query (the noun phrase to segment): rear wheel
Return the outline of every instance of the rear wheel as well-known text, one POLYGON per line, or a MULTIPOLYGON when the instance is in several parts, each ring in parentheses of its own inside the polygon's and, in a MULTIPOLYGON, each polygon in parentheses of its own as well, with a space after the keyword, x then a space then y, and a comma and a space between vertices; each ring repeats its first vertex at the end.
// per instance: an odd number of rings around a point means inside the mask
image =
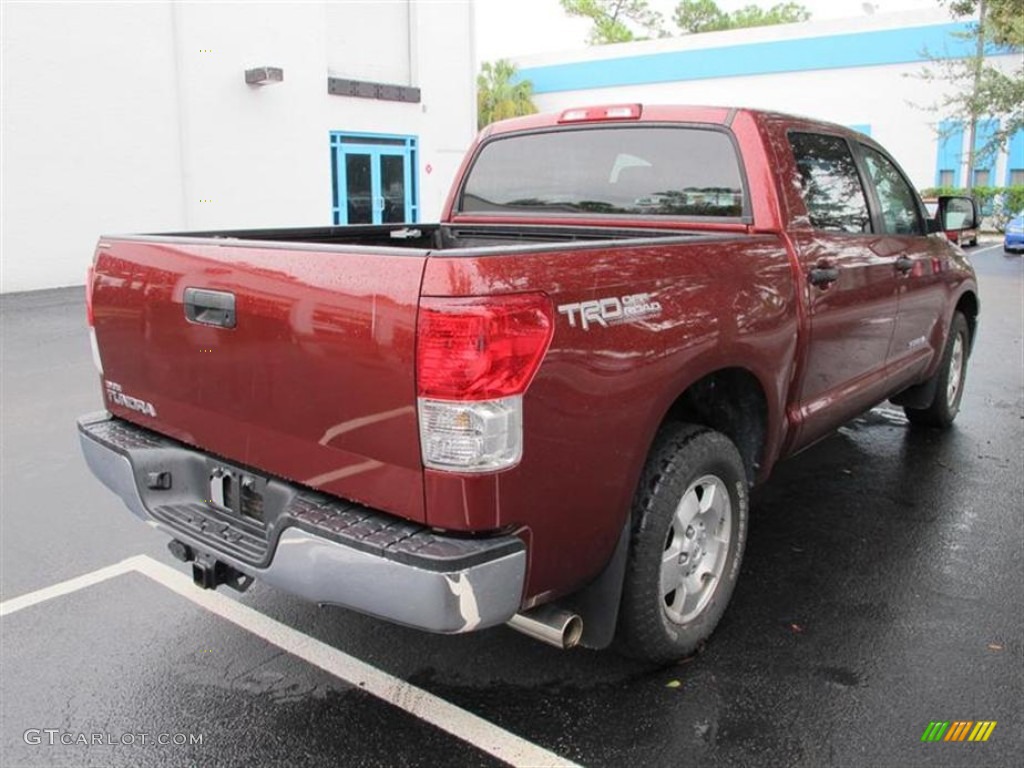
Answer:
POLYGON ((953 318, 949 336, 939 369, 935 375, 937 380, 934 398, 930 406, 922 409, 903 407, 907 417, 912 424, 932 427, 945 428, 950 426, 958 414, 965 384, 967 360, 969 353, 969 331, 966 319, 962 313, 956 312, 953 318))
POLYGON ((666 664, 690 654, 710 635, 723 614, 736 582, 746 536, 748 500, 744 467, 737 449, 726 436, 703 427, 673 424, 662 431, 647 463, 633 505, 633 530, 623 594, 618 635, 619 644, 628 655, 666 664))

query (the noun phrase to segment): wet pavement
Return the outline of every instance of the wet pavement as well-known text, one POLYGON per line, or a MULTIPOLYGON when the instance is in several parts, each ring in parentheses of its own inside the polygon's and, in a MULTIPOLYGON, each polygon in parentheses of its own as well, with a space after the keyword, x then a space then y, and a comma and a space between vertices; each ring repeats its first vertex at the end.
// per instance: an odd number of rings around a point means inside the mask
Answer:
MULTIPOLYGON (((277 621, 440 697, 564 758, 586 765, 1016 766, 1024 764, 1024 308, 1024 262, 997 247, 973 250, 981 281, 982 321, 960 417, 950 433, 910 430, 898 408, 883 405, 787 463, 754 494, 747 554, 733 602, 704 652, 680 665, 658 670, 606 653, 556 651, 503 628, 463 637, 434 637, 336 609, 318 609, 257 584, 239 602, 277 621), (921 743, 922 732, 932 720, 994 720, 999 723, 986 743, 921 743)), ((0 622, 0 762, 5 765, 228 766, 271 764, 322 765, 497 765, 495 757, 289 654, 143 576, 129 573, 7 615, 0 622), (25 743, 29 729, 80 733, 202 735, 202 744, 47 745, 25 743)), ((139 554, 173 565, 161 537, 133 520, 116 499, 92 479, 78 456, 74 417, 101 407, 98 382, 90 359, 80 289, 7 296, 2 299, 2 475, 0 481, 0 586, 5 601, 139 554)))

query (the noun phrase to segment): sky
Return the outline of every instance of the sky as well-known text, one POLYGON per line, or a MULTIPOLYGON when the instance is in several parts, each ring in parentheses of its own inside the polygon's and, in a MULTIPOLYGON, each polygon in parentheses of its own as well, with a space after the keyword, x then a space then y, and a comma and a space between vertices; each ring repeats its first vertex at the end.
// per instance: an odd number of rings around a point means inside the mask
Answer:
MULTIPOLYGON (((475 0, 476 54, 478 62, 510 57, 569 50, 585 46, 585 39, 590 25, 587 20, 570 18, 562 10, 557 0, 475 0)), ((937 8, 939 0, 871 0, 870 4, 861 0, 802 0, 801 4, 811 11, 813 20, 859 17, 865 14, 864 5, 872 5, 877 13, 937 8)), ((749 4, 755 4, 767 8, 782 0, 718 0, 719 7, 728 12, 749 4)), ((650 0, 650 6, 662 13, 671 26, 672 11, 679 0, 650 0)))

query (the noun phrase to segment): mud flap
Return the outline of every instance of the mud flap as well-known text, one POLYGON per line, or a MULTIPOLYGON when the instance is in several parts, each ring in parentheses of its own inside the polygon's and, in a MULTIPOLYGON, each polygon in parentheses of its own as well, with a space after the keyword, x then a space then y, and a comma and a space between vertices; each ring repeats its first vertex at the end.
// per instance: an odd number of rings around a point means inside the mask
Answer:
POLYGON ((630 528, 628 519, 623 528, 614 552, 602 572, 585 588, 562 600, 557 601, 559 605, 580 615, 583 620, 583 632, 580 645, 595 650, 601 650, 610 646, 615 636, 630 539, 630 528))

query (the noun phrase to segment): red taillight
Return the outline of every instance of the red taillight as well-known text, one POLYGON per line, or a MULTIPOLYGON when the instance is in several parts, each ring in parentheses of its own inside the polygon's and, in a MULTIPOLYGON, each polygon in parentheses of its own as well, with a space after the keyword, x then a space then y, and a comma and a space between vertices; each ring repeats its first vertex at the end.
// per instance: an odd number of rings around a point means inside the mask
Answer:
POLYGON ((550 300, 543 294, 516 295, 470 298, 421 298, 418 323, 417 354, 418 393, 420 397, 448 400, 486 400, 522 394, 530 384, 549 346, 553 333, 553 314, 550 300))
POLYGON ((85 298, 87 322, 89 327, 94 327, 93 296, 94 267, 90 266, 87 271, 87 275, 85 287, 85 298))
POLYGON ((627 105, 619 105, 577 108, 569 109, 562 112, 559 118, 559 123, 631 119, 640 119, 642 112, 642 104, 629 104, 627 105))

